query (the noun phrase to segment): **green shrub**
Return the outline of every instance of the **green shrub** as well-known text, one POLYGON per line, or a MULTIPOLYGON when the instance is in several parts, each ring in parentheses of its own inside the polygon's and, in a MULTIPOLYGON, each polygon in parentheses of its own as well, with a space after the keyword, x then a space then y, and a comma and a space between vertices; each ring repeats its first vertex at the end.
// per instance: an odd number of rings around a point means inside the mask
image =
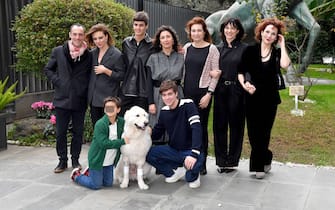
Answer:
POLYGON ((49 58, 52 48, 62 44, 69 38, 68 34, 70 26, 74 23, 80 23, 84 25, 87 30, 93 25, 97 23, 104 23, 109 26, 115 39, 116 47, 120 48, 122 40, 132 33, 132 22, 133 10, 119 3, 115 3, 114 0, 35 0, 34 2, 25 6, 16 18, 13 28, 16 38, 16 43, 15 47, 17 60, 16 66, 16 70, 41 72, 49 58))
POLYGON ((25 94, 25 90, 22 92, 16 95, 15 88, 18 82, 17 81, 9 87, 7 89, 6 87, 9 77, 6 77, 4 81, 0 80, 0 111, 1 111, 10 103, 14 101, 18 98, 24 95, 25 94))

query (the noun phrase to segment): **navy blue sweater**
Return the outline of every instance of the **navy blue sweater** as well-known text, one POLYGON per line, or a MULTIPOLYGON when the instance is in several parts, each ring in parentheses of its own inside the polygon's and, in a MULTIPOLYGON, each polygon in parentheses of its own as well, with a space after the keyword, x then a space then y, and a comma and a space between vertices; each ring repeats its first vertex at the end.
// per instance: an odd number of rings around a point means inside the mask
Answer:
POLYGON ((152 132, 152 139, 154 140, 158 139, 167 131, 169 138, 169 145, 173 148, 177 150, 192 150, 192 156, 197 158, 200 153, 202 146, 202 131, 199 114, 197 108, 191 99, 180 99, 178 105, 175 109, 171 109, 167 106, 163 107, 160 113, 159 119, 152 132))

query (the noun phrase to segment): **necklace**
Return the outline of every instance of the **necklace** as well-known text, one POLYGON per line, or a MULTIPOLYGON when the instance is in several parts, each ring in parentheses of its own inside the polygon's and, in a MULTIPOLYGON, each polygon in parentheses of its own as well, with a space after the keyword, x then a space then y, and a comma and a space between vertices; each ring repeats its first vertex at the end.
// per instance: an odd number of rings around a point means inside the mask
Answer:
POLYGON ((272 51, 272 47, 271 47, 266 55, 266 56, 263 57, 261 54, 261 58, 264 59, 268 57, 271 53, 272 51))

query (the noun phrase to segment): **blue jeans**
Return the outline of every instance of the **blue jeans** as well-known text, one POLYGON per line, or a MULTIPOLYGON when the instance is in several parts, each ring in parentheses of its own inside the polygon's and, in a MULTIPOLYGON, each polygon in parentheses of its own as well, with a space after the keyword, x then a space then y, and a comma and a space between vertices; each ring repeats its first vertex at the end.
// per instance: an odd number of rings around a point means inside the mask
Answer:
MULTIPOLYGON (((184 164, 185 157, 191 155, 191 150, 177 150, 173 148, 168 145, 160 145, 156 146, 153 146, 149 151, 145 160, 154 167, 155 167, 158 172, 162 174, 166 177, 171 177, 174 173, 173 169, 175 169, 178 167, 182 167, 184 164)), ((204 159, 203 152, 198 157, 198 158, 194 166, 191 170, 187 170, 186 175, 185 173, 185 178, 187 182, 191 182, 195 181, 198 177, 203 165, 204 159)))
POLYGON ((101 188, 103 186, 108 187, 113 185, 113 165, 109 165, 111 166, 104 166, 102 170, 95 170, 89 169, 89 176, 82 175, 82 174, 75 179, 75 182, 88 188, 96 190, 101 188))

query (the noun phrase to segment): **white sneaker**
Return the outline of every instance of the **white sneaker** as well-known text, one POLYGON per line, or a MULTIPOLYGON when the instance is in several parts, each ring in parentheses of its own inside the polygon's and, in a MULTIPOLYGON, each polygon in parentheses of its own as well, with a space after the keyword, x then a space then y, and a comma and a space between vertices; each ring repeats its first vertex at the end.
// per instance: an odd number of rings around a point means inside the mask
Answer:
POLYGON ((192 188, 196 188, 200 187, 200 183, 201 185, 200 180, 200 174, 199 174, 197 179, 194 181, 189 183, 189 187, 192 188))
POLYGON ((183 177, 185 176, 186 170, 184 167, 178 167, 175 171, 174 169, 174 174, 170 177, 165 178, 165 182, 169 183, 173 183, 178 181, 179 180, 183 177))
POLYGON ((265 172, 256 172, 256 178, 259 179, 263 179, 265 176, 265 172))
POLYGON ((264 172, 267 173, 271 170, 271 164, 267 165, 265 165, 264 168, 264 172))

